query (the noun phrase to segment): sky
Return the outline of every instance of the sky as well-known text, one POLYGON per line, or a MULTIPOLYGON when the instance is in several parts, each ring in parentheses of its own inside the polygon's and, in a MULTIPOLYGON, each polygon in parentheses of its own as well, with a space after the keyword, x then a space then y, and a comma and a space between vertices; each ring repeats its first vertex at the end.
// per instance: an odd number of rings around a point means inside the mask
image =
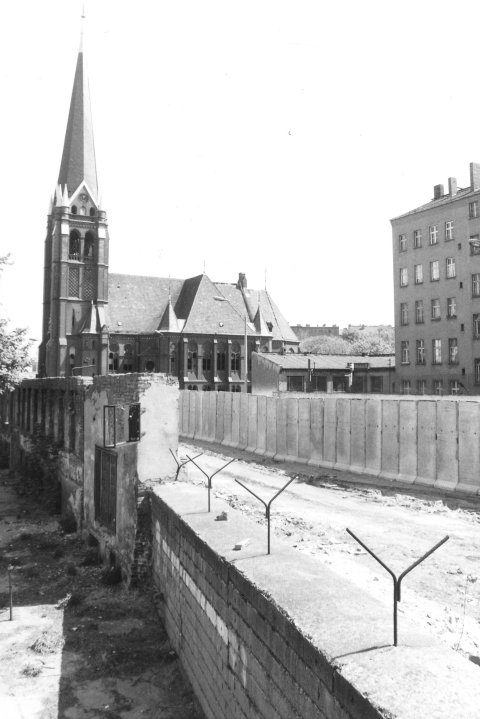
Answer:
MULTIPOLYGON (((205 272, 214 281, 235 282, 242 271, 253 289, 266 287, 290 324, 393 324, 392 245, 390 219, 432 199, 434 186, 454 175, 461 187, 469 184, 469 162, 480 161, 478 65, 479 3, 473 2, 358 0, 331 1, 231 0, 136 0, 86 0, 85 49, 90 83, 99 184, 110 231, 110 270, 114 272, 186 278, 205 272)), ((79 43, 82 7, 80 0, 20 0, 2 4, 0 35, 0 184, 3 228, 0 255, 10 253, 12 263, 0 277, 0 316, 9 318, 12 326, 26 327, 34 341, 41 338, 44 239, 49 201, 57 181, 79 43)))

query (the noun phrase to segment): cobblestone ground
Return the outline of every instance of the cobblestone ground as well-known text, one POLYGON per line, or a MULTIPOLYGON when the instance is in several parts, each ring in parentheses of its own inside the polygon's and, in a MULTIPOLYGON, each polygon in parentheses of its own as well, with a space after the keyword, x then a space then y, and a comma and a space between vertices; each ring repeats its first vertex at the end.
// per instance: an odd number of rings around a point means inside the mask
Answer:
POLYGON ((133 719, 139 717, 162 719, 198 719, 191 690, 181 675, 177 659, 157 614, 149 591, 129 591, 114 583, 116 576, 99 564, 96 550, 79 541, 75 534, 65 534, 59 527, 58 518, 46 514, 33 502, 17 496, 14 485, 5 472, 0 472, 0 714, 3 719, 133 719), (8 594, 8 570, 10 565, 13 585, 13 621, 9 621, 8 594))

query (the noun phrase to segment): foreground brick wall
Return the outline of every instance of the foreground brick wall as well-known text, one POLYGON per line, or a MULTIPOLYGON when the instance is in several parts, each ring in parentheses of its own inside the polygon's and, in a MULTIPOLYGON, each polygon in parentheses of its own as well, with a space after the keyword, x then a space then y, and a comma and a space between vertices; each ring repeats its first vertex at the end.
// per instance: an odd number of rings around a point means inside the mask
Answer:
POLYGON ((152 498, 154 579, 159 591, 159 603, 168 633, 207 719, 410 719, 477 718, 480 698, 479 667, 437 644, 401 619, 399 647, 392 647, 391 606, 381 604, 313 558, 284 547, 275 539, 272 556, 265 555, 265 529, 227 507, 229 521, 215 522, 215 513, 227 506, 215 498, 212 513, 207 513, 205 490, 178 482, 157 487, 152 498), (239 553, 231 549, 238 538, 251 538, 248 547, 239 553))
POLYGON ((335 697, 333 669, 274 603, 260 592, 229 563, 225 562, 158 498, 153 499, 154 537, 154 572, 156 583, 163 591, 163 617, 169 633, 207 718, 227 719, 291 719, 299 717, 346 719, 350 717, 381 717, 373 708, 369 713, 347 713, 335 697))

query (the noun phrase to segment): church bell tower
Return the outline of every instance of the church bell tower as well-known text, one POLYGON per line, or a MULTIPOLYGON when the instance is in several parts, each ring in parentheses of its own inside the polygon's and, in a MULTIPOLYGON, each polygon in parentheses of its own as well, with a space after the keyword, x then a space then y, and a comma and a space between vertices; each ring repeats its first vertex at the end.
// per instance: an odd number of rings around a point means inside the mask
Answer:
POLYGON ((108 373, 108 336, 105 313, 108 300, 108 230, 106 214, 101 208, 99 200, 90 99, 83 49, 82 37, 76 67, 73 88, 58 181, 48 214, 45 250, 42 342, 39 349, 39 376, 89 376, 108 373))

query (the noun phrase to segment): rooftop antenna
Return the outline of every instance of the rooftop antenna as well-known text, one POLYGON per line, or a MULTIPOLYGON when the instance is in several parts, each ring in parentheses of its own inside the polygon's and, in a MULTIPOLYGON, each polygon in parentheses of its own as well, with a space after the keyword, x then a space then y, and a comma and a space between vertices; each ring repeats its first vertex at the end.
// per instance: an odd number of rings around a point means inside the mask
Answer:
POLYGON ((205 258, 203 261, 203 274, 205 274, 205 258))

